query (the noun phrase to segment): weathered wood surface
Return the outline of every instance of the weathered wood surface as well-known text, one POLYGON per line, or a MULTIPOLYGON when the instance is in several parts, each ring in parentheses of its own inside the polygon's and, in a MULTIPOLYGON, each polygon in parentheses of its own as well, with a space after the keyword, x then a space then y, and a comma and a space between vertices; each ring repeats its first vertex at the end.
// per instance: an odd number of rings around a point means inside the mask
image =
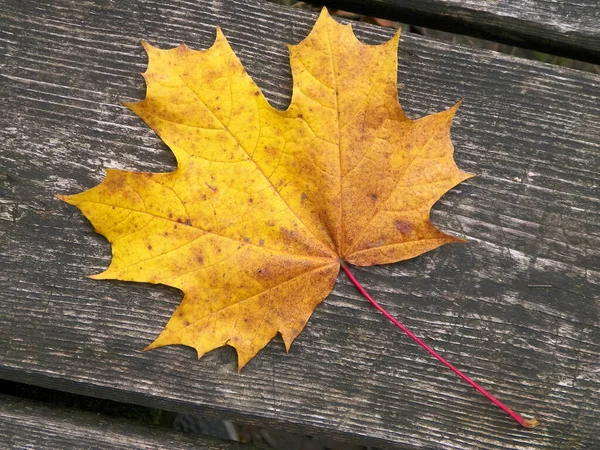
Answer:
POLYGON ((4 395, 0 395, 0 447, 4 449, 22 449, 26 448, 67 450, 68 449, 108 449, 155 450, 174 449, 231 450, 251 450, 257 447, 195 435, 187 435, 163 428, 147 426, 131 420, 102 417, 96 414, 63 408, 51 407, 42 403, 4 395))
MULTIPOLYGON (((285 43, 297 43, 309 32, 315 14, 247 0, 201 2, 156 0, 82 3, 59 0, 46 4, 3 0, 0 33, 0 97, 3 101, 0 134, 0 377, 89 395, 190 413, 214 415, 390 447, 529 449, 600 447, 598 432, 600 392, 600 327, 598 302, 600 230, 598 187, 600 77, 406 35, 400 46, 399 88, 402 105, 411 117, 443 109, 465 97, 453 129, 458 165, 479 175, 450 192, 434 207, 433 220, 443 229, 469 239, 468 245, 450 245, 403 263, 355 270, 359 279, 387 309, 448 358, 520 412, 536 414, 543 425, 525 431, 417 347, 367 304, 343 276, 286 356, 280 338, 273 341, 238 375, 232 349, 216 350, 197 362, 192 349, 171 347, 144 353, 140 351, 159 333, 182 296, 179 291, 159 286, 86 279, 109 265, 110 248, 76 209, 53 198, 56 193, 75 193, 101 182, 105 167, 144 171, 173 170, 173 156, 152 132, 118 102, 143 98, 146 57, 139 43, 142 38, 166 49, 184 41, 193 48, 210 47, 219 23, 237 54, 273 104, 284 109, 290 98, 291 82, 285 43)), ((379 44, 391 36, 392 30, 361 24, 354 27, 362 41, 379 44)))
POLYGON ((517 1, 495 0, 311 0, 314 4, 330 6, 346 10, 457 33, 477 36, 500 42, 596 63, 600 63, 600 2, 596 0, 521 0, 517 1))

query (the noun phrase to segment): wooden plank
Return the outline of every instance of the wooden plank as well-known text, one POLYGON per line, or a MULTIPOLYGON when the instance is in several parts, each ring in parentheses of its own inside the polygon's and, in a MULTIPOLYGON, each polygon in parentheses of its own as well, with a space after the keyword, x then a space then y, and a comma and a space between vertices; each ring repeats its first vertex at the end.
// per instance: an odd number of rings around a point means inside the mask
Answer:
MULTIPOLYGON (((47 4, 4 0, 0 43, 0 96, 3 100, 0 131, 0 377, 78 393, 200 415, 213 415, 389 447, 530 448, 598 448, 600 377, 597 366, 600 343, 599 311, 595 300, 600 279, 598 183, 600 82, 598 76, 405 35, 400 48, 399 87, 402 104, 411 117, 444 109, 465 97, 453 131, 459 167, 479 175, 446 195, 434 209, 433 220, 443 229, 468 238, 469 244, 447 246, 410 261, 355 271, 377 300, 443 354, 521 413, 535 413, 543 425, 532 431, 519 429, 493 406, 416 347, 367 304, 343 276, 286 356, 278 337, 238 375, 232 350, 224 347, 197 361, 192 349, 172 347, 144 353, 139 351, 158 334, 181 298, 179 291, 159 286, 86 279, 85 275, 103 270, 110 260, 110 247, 73 208, 54 199, 55 193, 74 193, 95 185, 103 178, 103 167, 150 171, 172 171, 175 161, 167 149, 140 120, 123 108, 118 101, 143 98, 146 57, 138 42, 143 38, 166 49, 183 41, 194 48, 208 48, 219 23, 246 67, 275 106, 285 108, 290 96, 291 82, 285 43, 297 43, 306 35, 316 17, 313 13, 250 1, 204 2, 156 0, 82 3, 59 0, 47 4)), ((360 23, 355 30, 363 42, 380 43, 393 31, 360 23)))
POLYGON ((470 35, 557 55, 600 64, 600 3, 596 0, 575 0, 566 2, 561 0, 531 0, 509 1, 485 0, 314 0, 312 3, 334 7, 341 9, 456 33, 470 35))
POLYGON ((0 395, 0 440, 3 448, 11 449, 24 448, 47 449, 126 449, 155 450, 172 449, 234 450, 251 450, 255 447, 198 435, 188 435, 163 428, 147 426, 131 420, 111 418, 73 409, 60 408, 37 402, 4 395, 0 395))

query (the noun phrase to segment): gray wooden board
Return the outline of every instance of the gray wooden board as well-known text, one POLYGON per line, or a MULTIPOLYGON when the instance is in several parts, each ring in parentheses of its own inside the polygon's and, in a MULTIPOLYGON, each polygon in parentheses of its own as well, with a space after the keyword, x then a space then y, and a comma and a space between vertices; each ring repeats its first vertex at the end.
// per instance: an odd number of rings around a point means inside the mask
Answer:
POLYGON ((97 414, 69 409, 53 407, 37 402, 4 395, 0 395, 0 448, 11 449, 34 448, 38 450, 43 449, 158 449, 249 450, 256 449, 256 447, 195 435, 187 435, 167 429, 149 426, 130 420, 103 417, 97 414))
MULTIPOLYGON (((3 107, 0 130, 0 377, 78 393, 188 413, 218 416, 390 447, 530 449, 599 447, 600 333, 598 300, 600 232, 598 185, 600 76, 447 44, 410 35, 403 38, 399 52, 399 92, 403 106, 411 118, 443 109, 465 98, 452 131, 459 167, 479 175, 451 191, 434 208, 432 219, 443 229, 468 239, 470 243, 450 245, 403 263, 355 270, 356 275, 381 304, 434 347, 519 412, 536 414, 542 424, 536 430, 524 430, 420 349, 372 308, 342 274, 331 295, 319 306, 288 355, 279 336, 238 374, 233 349, 215 350, 198 361, 193 350, 180 346, 140 352, 161 330, 182 297, 179 291, 161 286, 86 279, 109 265, 110 248, 76 209, 53 198, 56 193, 76 193, 100 183, 106 167, 143 171, 173 170, 174 158, 152 131, 118 102, 143 98, 146 57, 139 43, 142 38, 166 49, 184 41, 193 48, 210 47, 219 23, 244 64, 274 105, 284 109, 290 98, 291 80, 285 43, 297 43, 306 35, 316 17, 313 13, 250 1, 101 1, 84 3, 56 0, 49 4, 3 0, 0 33, 0 95, 3 107)), ((392 30, 359 23, 354 29, 364 42, 381 43, 391 36, 392 30)))
POLYGON ((596 0, 465 0, 310 0, 313 4, 324 5, 417 25, 481 37, 509 44, 596 63, 600 63, 600 3, 596 0))

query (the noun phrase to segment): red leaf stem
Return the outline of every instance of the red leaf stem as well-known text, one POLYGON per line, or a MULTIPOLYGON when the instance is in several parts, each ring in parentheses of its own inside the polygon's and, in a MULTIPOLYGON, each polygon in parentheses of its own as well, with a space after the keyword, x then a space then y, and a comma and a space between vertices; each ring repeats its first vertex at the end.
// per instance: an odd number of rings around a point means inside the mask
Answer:
POLYGON ((341 267, 352 282, 364 297, 389 320, 429 353, 437 359, 457 375, 473 387, 515 420, 522 426, 526 428, 533 428, 538 425, 538 421, 534 418, 528 419, 524 418, 501 402, 449 362, 445 359, 393 317, 378 303, 374 300, 354 276, 345 262, 341 261, 341 267))

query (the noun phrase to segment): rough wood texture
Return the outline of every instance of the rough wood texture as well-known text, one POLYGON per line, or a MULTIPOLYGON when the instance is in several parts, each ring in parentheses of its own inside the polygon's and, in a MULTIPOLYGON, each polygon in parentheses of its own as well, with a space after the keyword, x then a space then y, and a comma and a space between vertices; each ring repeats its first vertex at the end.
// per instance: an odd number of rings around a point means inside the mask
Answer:
POLYGON ((186 435, 162 428, 146 426, 131 420, 108 418, 91 413, 68 409, 50 407, 41 403, 0 395, 0 444, 2 448, 10 449, 33 448, 38 449, 108 449, 155 450, 172 449, 232 450, 251 450, 256 448, 208 437, 186 435))
MULTIPOLYGON (((386 308, 449 359, 521 413, 534 413, 543 424, 535 430, 524 430, 407 339, 367 303, 343 276, 286 356, 281 339, 274 340, 238 375, 232 350, 224 347, 197 361, 192 349, 172 347, 144 353, 140 350, 158 334, 180 300, 180 291, 159 286, 87 279, 85 275, 102 271, 110 260, 110 248, 76 209, 53 198, 56 193, 74 193, 93 186, 103 178, 103 167, 150 171, 170 171, 175 159, 153 132, 118 102, 143 98, 146 57, 139 43, 142 38, 166 49, 184 41, 194 49, 210 46, 219 23, 244 64, 274 105, 284 108, 289 100, 291 83, 285 43, 297 43, 306 35, 317 16, 311 13, 248 0, 202 2, 157 0, 81 3, 59 0, 46 4, 3 0, 0 33, 0 97, 3 101, 0 134, 0 377, 89 395, 184 412, 227 417, 390 447, 527 449, 598 448, 600 322, 598 305, 600 222, 598 197, 600 77, 406 35, 400 47, 399 87, 402 104, 411 117, 444 109, 464 97, 453 131, 458 165, 479 175, 446 195, 434 209, 433 220, 443 229, 469 239, 466 245, 450 245, 403 263, 355 270, 358 278, 386 308)), ((392 30, 361 24, 354 28, 362 41, 379 44, 391 36, 392 30)))
POLYGON ((517 1, 479 0, 312 0, 311 2, 320 5, 327 5, 347 10, 452 32, 477 36, 500 42, 600 64, 600 3, 596 0, 521 0, 517 1))

